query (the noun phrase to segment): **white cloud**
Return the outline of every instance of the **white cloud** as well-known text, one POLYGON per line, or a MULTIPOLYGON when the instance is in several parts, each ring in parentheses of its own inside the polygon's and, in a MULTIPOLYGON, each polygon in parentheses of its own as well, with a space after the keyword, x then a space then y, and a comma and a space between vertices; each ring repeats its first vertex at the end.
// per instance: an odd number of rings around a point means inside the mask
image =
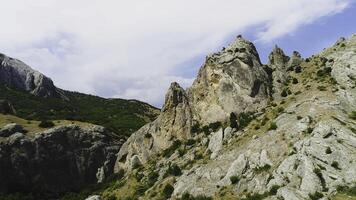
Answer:
POLYGON ((104 1, 96 0, 12 0, 1 2, 1 10, 0 14, 2 27, 0 34, 0 51, 21 59, 50 77, 54 80, 57 86, 67 89, 103 95, 108 97, 135 98, 157 105, 161 105, 165 91, 173 80, 181 81, 185 87, 191 83, 193 75, 184 77, 174 74, 180 64, 217 49, 229 35, 243 31, 250 27, 255 26, 261 27, 262 31, 257 33, 258 39, 267 42, 290 33, 305 24, 311 23, 322 17, 340 12, 350 4, 350 0, 251 0, 247 1, 239 0, 147 0, 108 0, 104 1))

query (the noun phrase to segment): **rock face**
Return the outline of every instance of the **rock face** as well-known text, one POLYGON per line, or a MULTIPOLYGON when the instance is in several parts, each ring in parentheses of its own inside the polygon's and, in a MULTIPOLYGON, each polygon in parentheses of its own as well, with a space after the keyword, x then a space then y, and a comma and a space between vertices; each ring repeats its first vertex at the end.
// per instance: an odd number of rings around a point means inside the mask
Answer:
POLYGON ((85 128, 81 128, 75 125, 68 125, 47 130, 36 134, 35 138, 30 138, 20 133, 13 134, 5 140, 1 141, 0 146, 0 193, 22 192, 51 193, 59 193, 67 191, 75 191, 89 184, 93 184, 98 182, 97 175, 98 171, 102 171, 102 176, 108 177, 112 174, 119 145, 103 127, 96 126, 85 128))
POLYGON ((51 79, 38 72, 34 70, 24 63, 19 60, 11 58, 3 54, 0 54, 0 82, 10 87, 16 88, 22 90, 27 91, 37 96, 44 97, 64 97, 61 91, 55 87, 51 79))
MULTIPOLYGON (((140 198, 158 199, 164 185, 172 192, 171 199, 181 198, 182 195, 218 197, 218 199, 263 199, 291 199, 295 200, 314 199, 329 199, 342 187, 356 188, 356 139, 355 135, 356 121, 356 34, 350 38, 339 40, 335 45, 314 56, 303 60, 297 51, 290 57, 286 56, 280 48, 276 47, 270 55, 268 66, 263 67, 252 44, 238 37, 237 41, 219 53, 208 56, 207 61, 200 70, 198 77, 185 95, 184 90, 172 86, 166 97, 166 103, 159 119, 143 128, 130 137, 119 153, 117 164, 119 169, 128 169, 128 175, 137 164, 143 166, 132 172, 147 181, 152 173, 157 176, 156 182, 142 186, 149 188, 140 198), (236 122, 246 124, 241 128, 231 123, 231 112, 236 113, 236 122), (175 152, 166 156, 155 156, 167 149, 175 152), (270 98, 269 86, 273 82, 274 98, 270 98), (240 113, 252 110, 251 119, 240 113), (174 119, 180 116, 178 122, 191 122, 177 124, 174 119), (210 125, 197 128, 195 124, 210 125), (216 121, 221 122, 219 127, 209 126, 216 125, 216 121), (182 141, 173 145, 177 138, 182 141), (172 98, 179 95, 183 98, 172 98), (257 87, 255 83, 261 81, 257 87)), ((127 175, 128 180, 134 176, 127 175)))
POLYGON ((300 69, 300 65, 302 61, 301 55, 296 51, 294 51, 292 57, 286 56, 282 49, 277 46, 275 46, 275 47, 268 57, 269 61, 268 65, 272 70, 273 90, 273 97, 277 99, 283 96, 283 89, 284 91, 289 82, 292 81, 291 78, 290 73, 293 71, 297 71, 297 73, 300 69))
POLYGON ((269 95, 269 88, 270 84, 268 75, 262 65, 258 54, 254 45, 248 41, 239 36, 236 41, 220 52, 207 57, 206 63, 200 70, 197 78, 187 93, 176 83, 172 83, 171 87, 167 93, 162 111, 157 120, 143 127, 131 136, 123 146, 118 155, 118 159, 116 169, 124 168, 127 169, 130 165, 131 157, 137 155, 142 164, 146 163, 149 158, 170 147, 177 140, 188 140, 191 136, 191 128, 193 124, 198 124, 205 125, 213 122, 224 121, 233 112, 254 111, 264 106, 267 102, 269 95))
POLYGON ((238 36, 236 40, 222 51, 208 56, 205 63, 201 68, 197 77, 193 84, 188 90, 190 100, 195 114, 196 120, 204 124, 225 120, 232 112, 242 113, 240 112, 254 111, 259 107, 263 106, 268 98, 270 85, 268 75, 262 65, 258 54, 254 45, 240 36, 238 36))
POLYGON ((9 137, 9 136, 14 134, 17 133, 21 133, 23 132, 23 128, 22 126, 15 123, 10 123, 12 124, 7 124, 7 125, 0 129, 0 137, 9 137))
POLYGON ((133 134, 125 143, 120 150, 118 154, 118 157, 115 169, 117 171, 122 168, 127 169, 138 164, 144 164, 153 156, 159 153, 173 145, 174 141, 179 140, 186 140, 191 138, 192 115, 191 110, 186 93, 177 83, 172 83, 165 97, 165 103, 159 116, 156 120, 146 125, 133 134))

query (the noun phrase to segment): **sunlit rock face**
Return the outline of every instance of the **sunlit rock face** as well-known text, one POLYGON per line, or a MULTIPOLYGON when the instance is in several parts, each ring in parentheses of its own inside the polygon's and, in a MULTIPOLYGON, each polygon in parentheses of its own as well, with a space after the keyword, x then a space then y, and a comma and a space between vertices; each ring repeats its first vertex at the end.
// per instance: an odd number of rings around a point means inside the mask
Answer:
POLYGON ((196 120, 203 124, 207 124, 213 122, 225 120, 232 112, 241 113, 239 112, 253 111, 260 107, 263 107, 268 100, 270 83, 268 74, 261 63, 259 56, 254 45, 240 36, 238 36, 234 42, 220 52, 207 56, 206 61, 199 71, 198 75, 192 86, 188 90, 189 97, 195 114, 196 120))

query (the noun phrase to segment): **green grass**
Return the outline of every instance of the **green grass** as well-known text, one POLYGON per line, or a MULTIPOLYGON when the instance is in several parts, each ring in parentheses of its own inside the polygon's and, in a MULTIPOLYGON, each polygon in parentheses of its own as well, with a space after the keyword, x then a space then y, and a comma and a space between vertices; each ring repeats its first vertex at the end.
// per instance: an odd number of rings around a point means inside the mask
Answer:
POLYGON ((13 105, 16 111, 16 116, 24 119, 41 121, 44 120, 60 120, 64 119, 69 120, 87 122, 104 126, 119 135, 127 137, 132 133, 148 122, 153 120, 157 117, 159 110, 145 103, 134 100, 114 99, 107 99, 96 96, 75 92, 63 91, 70 100, 66 100, 55 98, 47 98, 37 97, 27 92, 5 87, 4 85, 0 84, 0 100, 7 100, 13 105))

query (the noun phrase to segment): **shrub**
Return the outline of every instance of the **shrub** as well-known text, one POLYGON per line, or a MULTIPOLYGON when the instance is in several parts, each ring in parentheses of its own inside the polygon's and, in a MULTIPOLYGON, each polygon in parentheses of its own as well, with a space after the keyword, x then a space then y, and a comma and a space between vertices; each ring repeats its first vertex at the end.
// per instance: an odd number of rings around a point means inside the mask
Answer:
POLYGON ((331 154, 332 152, 330 147, 327 147, 325 151, 326 154, 331 154))
POLYGON ((38 126, 42 128, 50 128, 55 126, 55 124, 51 121, 44 120, 40 122, 38 126))
POLYGON ((307 129, 307 133, 309 133, 309 134, 313 132, 314 129, 312 127, 308 127, 307 129))
POLYGON ((336 161, 333 161, 331 165, 333 168, 340 170, 339 165, 340 164, 336 161))
POLYGON ((213 130, 214 132, 218 130, 222 125, 222 123, 220 122, 213 122, 215 123, 210 123, 209 126, 209 128, 213 130))
POLYGON ((230 119, 229 117, 230 121, 229 119, 230 123, 230 127, 233 128, 238 128, 237 119, 237 117, 235 113, 233 112, 230 113, 230 119))
POLYGON ((148 139, 153 137, 152 136, 150 133, 149 133, 147 133, 143 136, 148 139))
POLYGON ((238 127, 240 130, 248 126, 250 122, 254 119, 253 113, 251 112, 249 112, 245 113, 243 112, 239 114, 237 118, 238 123, 238 127))
POLYGON ((319 86, 316 88, 320 91, 326 91, 327 90, 325 86, 319 86))
POLYGON ((181 141, 177 140, 175 140, 171 146, 167 149, 166 148, 163 152, 163 156, 166 157, 168 157, 172 155, 176 149, 178 149, 181 145, 181 141))
POLYGON ((284 111, 284 108, 282 107, 278 107, 277 110, 278 113, 280 113, 284 111))
POLYGON ((240 181, 239 180, 238 176, 232 176, 231 175, 230 180, 232 184, 236 184, 240 181))
POLYGON ((287 97, 288 95, 286 88, 285 90, 284 88, 282 92, 281 93, 282 98, 283 97, 287 97))
POLYGON ((276 130, 278 128, 276 123, 275 122, 271 122, 270 126, 268 130, 276 130))
POLYGON ((271 188, 269 193, 271 194, 269 195, 276 195, 278 190, 278 189, 281 187, 277 185, 273 185, 271 188))
POLYGON ((212 197, 208 197, 201 195, 195 196, 195 197, 193 196, 188 193, 184 193, 181 198, 180 200, 213 200, 213 199, 212 197))
POLYGON ((162 193, 163 197, 168 198, 166 199, 170 198, 174 190, 174 188, 171 184, 167 184, 163 189, 162 193))
POLYGON ((301 73, 302 71, 302 70, 301 66, 297 66, 295 69, 295 73, 301 73))
POLYGON ((309 198, 312 200, 317 200, 321 199, 324 195, 321 193, 316 191, 314 194, 309 194, 309 198))
POLYGON ((200 128, 199 124, 198 123, 194 124, 191 128, 191 132, 194 133, 199 133, 201 131, 200 128))
POLYGON ((301 120, 303 118, 301 116, 297 116, 297 120, 301 120))
POLYGON ((195 144, 197 142, 193 139, 188 139, 186 143, 186 145, 191 146, 195 144))
POLYGON ((265 166, 255 168, 255 172, 258 173, 265 171, 267 171, 272 167, 268 164, 264 165, 265 166))
POLYGON ((349 119, 350 118, 354 120, 356 120, 356 111, 352 111, 349 115, 349 119))
POLYGON ((180 168, 177 164, 173 164, 169 166, 166 173, 170 175, 176 176, 180 176, 182 173, 180 168))
POLYGON ((298 84, 298 79, 297 78, 293 78, 292 83, 294 84, 298 84))
POLYGON ((106 200, 117 200, 116 196, 112 194, 113 195, 109 195, 109 196, 104 199, 106 200))
POLYGON ((159 175, 157 172, 153 171, 151 171, 147 176, 147 181, 149 186, 153 186, 158 179, 159 175))

